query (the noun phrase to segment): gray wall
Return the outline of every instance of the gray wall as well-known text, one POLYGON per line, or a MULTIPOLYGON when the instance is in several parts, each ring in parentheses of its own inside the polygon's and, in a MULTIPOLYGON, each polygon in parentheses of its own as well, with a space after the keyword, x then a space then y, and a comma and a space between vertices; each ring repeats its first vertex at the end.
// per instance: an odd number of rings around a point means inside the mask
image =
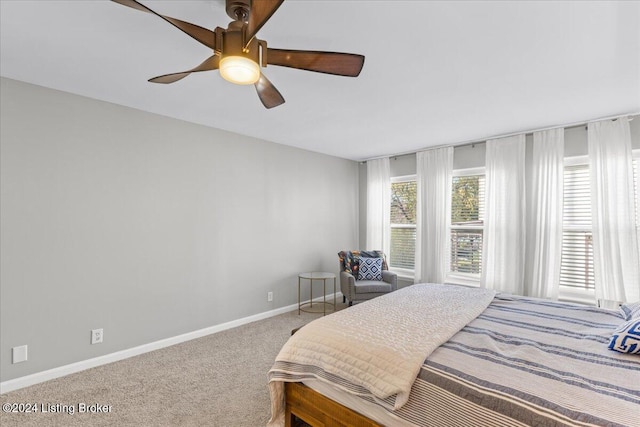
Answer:
POLYGON ((338 271, 337 251, 358 245, 358 168, 357 163, 192 124, 3 78, 1 82, 1 174, 0 379, 4 381, 297 303, 297 273, 311 270, 338 271), (11 365, 11 347, 28 344, 29 361, 11 365), (104 328, 104 344, 90 346, 90 329, 104 328), (267 302, 267 291, 274 291, 274 302, 267 302))

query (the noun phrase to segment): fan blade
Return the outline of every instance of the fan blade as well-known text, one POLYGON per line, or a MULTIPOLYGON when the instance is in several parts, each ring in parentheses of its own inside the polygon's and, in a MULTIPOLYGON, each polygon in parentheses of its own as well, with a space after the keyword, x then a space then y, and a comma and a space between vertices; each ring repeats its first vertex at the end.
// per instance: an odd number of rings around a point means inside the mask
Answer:
POLYGON ((281 5, 284 0, 252 0, 249 15, 249 19, 246 32, 245 47, 247 47, 252 39, 267 21, 281 5))
POLYGON ((216 55, 213 55, 207 59, 197 66, 190 70, 182 72, 168 74, 156 77, 149 79, 149 82, 167 84, 175 82, 185 77, 194 72, 198 72, 205 71, 214 70, 218 69, 220 57, 216 55))
POLYGON ((284 103, 285 101, 281 94, 269 80, 262 73, 260 78, 254 85, 257 91, 258 95, 264 106, 268 109, 275 107, 284 103))
POLYGON ((122 5, 141 11, 153 14, 163 19, 190 36, 206 46, 214 50, 216 49, 215 42, 216 38, 215 33, 205 28, 183 21, 159 14, 135 0, 111 0, 122 5))
POLYGON ((267 63, 270 65, 276 65, 311 71, 344 76, 357 77, 360 73, 364 64, 365 57, 357 54, 330 52, 314 51, 289 50, 267 48, 267 63))

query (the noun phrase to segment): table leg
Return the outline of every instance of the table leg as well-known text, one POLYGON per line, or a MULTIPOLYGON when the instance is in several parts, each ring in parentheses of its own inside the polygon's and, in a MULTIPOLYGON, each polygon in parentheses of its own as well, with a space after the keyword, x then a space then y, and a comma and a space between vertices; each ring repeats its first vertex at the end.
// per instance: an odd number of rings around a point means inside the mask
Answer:
POLYGON ((326 314, 326 279, 323 279, 323 316, 327 315, 326 314))
POLYGON ((333 288, 334 292, 333 291, 334 301, 333 310, 335 313, 336 309, 336 279, 334 276, 333 280, 334 284, 333 288))

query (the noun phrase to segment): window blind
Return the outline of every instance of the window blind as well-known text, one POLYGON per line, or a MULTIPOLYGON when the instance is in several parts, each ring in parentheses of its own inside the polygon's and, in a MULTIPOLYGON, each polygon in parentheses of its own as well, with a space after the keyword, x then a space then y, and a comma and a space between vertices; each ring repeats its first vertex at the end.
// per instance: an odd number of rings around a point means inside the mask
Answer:
POLYGON ((415 226, 411 227, 392 227, 391 230, 390 265, 394 267, 414 270, 415 265, 415 253, 416 231, 415 226))
POLYGON ((482 244, 483 230, 473 230, 451 229, 451 271, 454 272, 470 274, 480 274, 482 263, 482 244))
POLYGON ((573 288, 588 289, 595 289, 593 265, 593 249, 591 215, 591 197, 590 192, 589 169, 588 165, 575 165, 564 167, 564 196, 562 253, 560 277, 560 285, 573 288))

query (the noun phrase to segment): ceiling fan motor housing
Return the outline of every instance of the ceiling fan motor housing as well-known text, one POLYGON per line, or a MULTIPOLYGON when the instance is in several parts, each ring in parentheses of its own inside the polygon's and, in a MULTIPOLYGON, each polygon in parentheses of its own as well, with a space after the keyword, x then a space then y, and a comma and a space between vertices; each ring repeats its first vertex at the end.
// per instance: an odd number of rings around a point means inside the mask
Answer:
POLYGON ((254 37, 245 49, 244 31, 243 28, 245 24, 239 21, 233 21, 222 35, 222 58, 229 56, 241 56, 252 60, 258 64, 262 64, 260 56, 260 47, 261 41, 254 37))

